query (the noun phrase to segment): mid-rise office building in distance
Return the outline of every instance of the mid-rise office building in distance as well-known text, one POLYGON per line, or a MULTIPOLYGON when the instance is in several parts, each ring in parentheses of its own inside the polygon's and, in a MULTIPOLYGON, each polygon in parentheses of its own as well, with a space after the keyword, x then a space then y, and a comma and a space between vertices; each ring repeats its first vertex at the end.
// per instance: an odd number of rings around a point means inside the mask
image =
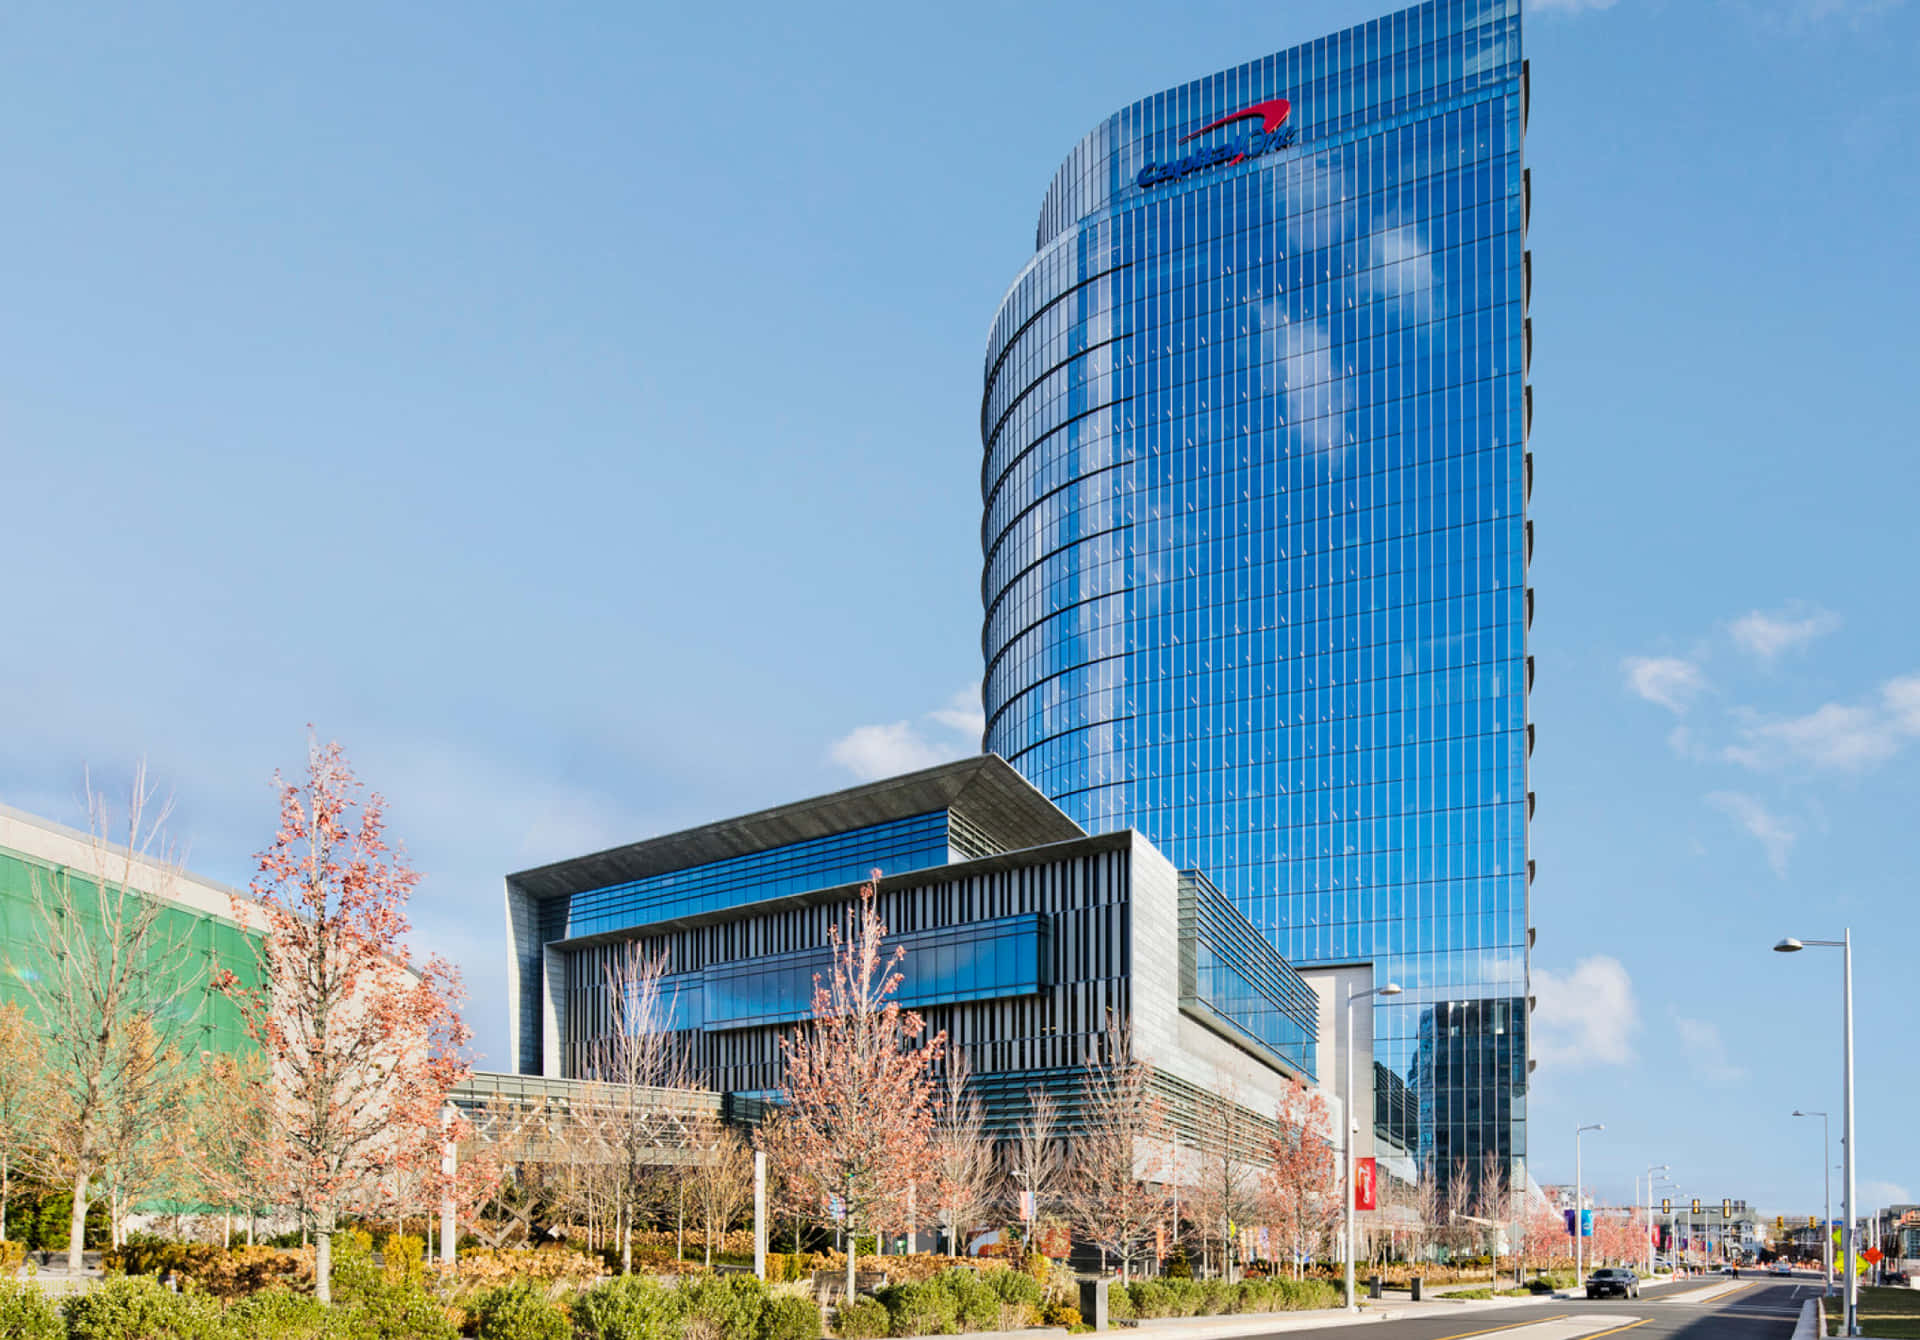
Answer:
POLYGON ((985 748, 1004 757, 1089 832, 1136 828, 1181 868, 1204 871, 1300 970, 1365 960, 1406 992, 1375 1011, 1375 1126, 1391 1171, 1445 1178, 1490 1156, 1524 1177, 1527 1070, 1530 530, 1527 103, 1520 0, 1436 0, 1145 98, 1105 118, 1068 153, 1041 204, 1035 254, 1002 300, 986 348, 983 408, 985 748))

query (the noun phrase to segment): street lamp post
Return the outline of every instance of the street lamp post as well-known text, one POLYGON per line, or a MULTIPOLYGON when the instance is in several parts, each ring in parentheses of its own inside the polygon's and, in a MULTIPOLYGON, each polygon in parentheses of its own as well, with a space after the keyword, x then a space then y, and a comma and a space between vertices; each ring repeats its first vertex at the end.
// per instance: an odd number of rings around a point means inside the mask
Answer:
POLYGON ((1841 1333, 1848 1337, 1861 1335, 1857 1316, 1858 1284, 1856 1268, 1857 1246, 1855 1240, 1855 1173, 1857 1162, 1854 1134, 1853 999, 1851 961, 1851 933, 1848 927, 1840 940, 1804 940, 1785 937, 1774 946, 1775 952, 1792 953, 1809 946, 1838 948, 1842 951, 1843 969, 1843 1216, 1844 1325, 1841 1333))
MULTIPOLYGON (((1671 1169, 1668 1164, 1650 1166, 1646 1171, 1646 1186, 1645 1190, 1646 1218, 1645 1223, 1647 1272, 1650 1277, 1654 1272, 1654 1262, 1652 1204, 1656 1173, 1669 1173, 1671 1169)), ((1670 1180, 1665 1177, 1659 1180, 1670 1180)))
POLYGON ((1577 1292, 1584 1284, 1583 1261, 1583 1239, 1586 1222, 1582 1193, 1581 1135, 1587 1131, 1602 1132, 1605 1128, 1603 1123, 1577 1126, 1576 1131, 1576 1178, 1574 1187, 1572 1235, 1575 1243, 1576 1275, 1574 1288, 1577 1292))
POLYGON ((1354 1042, 1352 1008, 1355 1000, 1376 996, 1394 996, 1403 992, 1400 984, 1391 981, 1379 987, 1347 993, 1345 997, 1345 1094, 1343 1113, 1346 1134, 1343 1153, 1344 1179, 1345 1308, 1348 1313, 1357 1313, 1357 1300, 1355 1296, 1355 1181, 1354 1137, 1356 1126, 1353 1109, 1354 1042))
POLYGON ((1822 1121, 1823 1137, 1822 1153, 1823 1179, 1825 1186, 1823 1216, 1824 1228, 1822 1233, 1823 1265, 1825 1277, 1825 1294, 1830 1297, 1833 1291, 1832 1230, 1831 1201, 1831 1165, 1827 1161, 1830 1149, 1828 1119, 1828 1113, 1796 1110, 1792 1115, 1796 1117, 1820 1117, 1822 1121))

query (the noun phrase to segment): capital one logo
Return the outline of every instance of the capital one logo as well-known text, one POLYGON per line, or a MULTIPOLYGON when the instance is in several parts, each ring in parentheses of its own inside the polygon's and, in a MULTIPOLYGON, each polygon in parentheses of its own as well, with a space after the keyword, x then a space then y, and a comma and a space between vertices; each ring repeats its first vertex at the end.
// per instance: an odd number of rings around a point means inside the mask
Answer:
POLYGON ((1272 99, 1256 103, 1217 119, 1182 138, 1178 143, 1185 144, 1224 126, 1256 120, 1260 122, 1258 130, 1245 126, 1240 133, 1214 145, 1197 149, 1177 159, 1164 163, 1149 163, 1135 176, 1136 185, 1144 189, 1179 180, 1192 173, 1217 166, 1235 164, 1294 144, 1297 130, 1288 123, 1292 107, 1287 99, 1272 99))

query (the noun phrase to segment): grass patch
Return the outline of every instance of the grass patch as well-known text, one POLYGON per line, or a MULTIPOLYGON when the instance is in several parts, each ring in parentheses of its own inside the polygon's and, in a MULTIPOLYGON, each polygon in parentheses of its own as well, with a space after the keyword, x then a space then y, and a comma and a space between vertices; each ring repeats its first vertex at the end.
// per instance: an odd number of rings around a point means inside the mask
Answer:
MULTIPOLYGON (((1906 1288, 1862 1287, 1858 1297, 1858 1318, 1863 1332, 1870 1336, 1891 1338, 1920 1337, 1920 1292, 1906 1288)), ((1842 1301, 1837 1298, 1831 1301, 1827 1313, 1829 1335, 1836 1335, 1843 1315, 1842 1301)))

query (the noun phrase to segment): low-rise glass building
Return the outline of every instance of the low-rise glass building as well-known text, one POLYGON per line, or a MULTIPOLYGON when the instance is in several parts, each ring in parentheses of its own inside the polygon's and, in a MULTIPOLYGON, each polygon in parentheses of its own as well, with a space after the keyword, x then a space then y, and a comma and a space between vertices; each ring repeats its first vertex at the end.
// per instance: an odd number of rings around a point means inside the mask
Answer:
POLYGON ((1082 1070, 1118 1027, 1130 1027, 1135 1053, 1150 1062, 1175 1123, 1192 1120, 1195 1093, 1231 1093, 1256 1116, 1271 1119, 1288 1080, 1318 1081, 1321 996, 1201 873, 1181 871, 1136 831, 1089 835, 999 758, 987 755, 508 876, 506 886, 512 967, 509 1002, 518 1070, 555 1079, 590 1079, 616 1025, 615 968, 635 944, 646 958, 665 955, 664 1009, 703 1082, 735 1103, 777 1096, 783 1086, 781 1036, 811 1016, 814 977, 829 967, 829 928, 844 924, 862 883, 877 869, 878 909, 903 957, 898 998, 965 1055, 994 1129, 1010 1133, 1034 1088, 1052 1091, 1067 1122, 1079 1120, 1082 1070))

